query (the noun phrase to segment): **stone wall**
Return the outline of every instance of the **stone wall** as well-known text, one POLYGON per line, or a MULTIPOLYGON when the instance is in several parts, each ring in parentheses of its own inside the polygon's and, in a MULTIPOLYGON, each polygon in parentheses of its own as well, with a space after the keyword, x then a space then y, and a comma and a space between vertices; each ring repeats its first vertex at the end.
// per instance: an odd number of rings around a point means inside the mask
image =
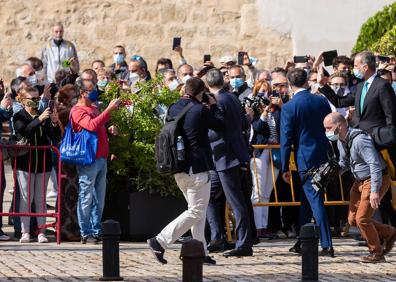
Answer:
POLYGON ((52 25, 59 20, 65 24, 65 39, 70 40, 76 45, 82 67, 88 67, 93 59, 102 59, 108 64, 112 63, 112 47, 117 44, 125 45, 129 56, 135 54, 145 56, 152 70, 157 59, 161 57, 170 57, 176 64, 178 56, 171 50, 173 37, 181 36, 186 59, 196 67, 201 66, 203 54, 211 54, 213 60, 216 64, 220 56, 228 54, 236 55, 239 50, 245 50, 259 59, 259 67, 273 67, 277 65, 283 65, 287 57, 291 56, 292 46, 290 35, 274 31, 260 24, 261 13, 257 12, 264 7, 254 0, 119 0, 115 1, 75 0, 0 0, 0 73, 7 81, 14 76, 16 67, 30 56, 40 56, 40 51, 50 36, 52 25))

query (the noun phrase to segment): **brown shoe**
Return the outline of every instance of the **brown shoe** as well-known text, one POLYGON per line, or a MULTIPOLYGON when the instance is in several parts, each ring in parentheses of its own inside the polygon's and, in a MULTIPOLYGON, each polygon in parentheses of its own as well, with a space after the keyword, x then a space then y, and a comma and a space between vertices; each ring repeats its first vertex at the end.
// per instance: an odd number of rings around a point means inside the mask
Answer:
POLYGON ((385 257, 382 255, 377 254, 373 253, 370 253, 369 255, 362 258, 362 262, 365 263, 379 263, 386 262, 385 257))
POLYGON ((384 245, 384 249, 383 254, 385 255, 389 253, 392 249, 396 240, 396 230, 395 228, 392 236, 391 236, 389 240, 385 240, 384 245))

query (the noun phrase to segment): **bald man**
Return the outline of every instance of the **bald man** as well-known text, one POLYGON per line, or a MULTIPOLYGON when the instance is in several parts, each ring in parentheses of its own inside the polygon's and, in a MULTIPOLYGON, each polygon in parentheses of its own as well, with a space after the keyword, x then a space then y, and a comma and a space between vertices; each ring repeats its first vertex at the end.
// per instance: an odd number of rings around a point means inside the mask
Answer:
POLYGON ((58 23, 53 26, 51 38, 43 49, 41 58, 43 62, 44 68, 44 72, 46 79, 50 82, 55 82, 55 75, 56 71, 63 68, 71 71, 74 73, 78 73, 80 68, 76 49, 74 45, 69 41, 63 39, 64 29, 62 23, 58 23), (68 60, 72 62, 70 67, 64 65, 64 61, 68 60))
POLYGON ((340 152, 340 159, 339 164, 343 170, 350 169, 356 180, 350 191, 350 199, 348 219, 349 224, 359 228, 363 237, 367 242, 370 254, 362 258, 362 262, 371 263, 385 262, 385 255, 389 253, 393 247, 396 237, 396 229, 389 225, 379 223, 372 218, 375 211, 379 206, 381 200, 389 188, 391 183, 391 178, 386 169, 385 163, 376 149, 372 138, 365 132, 361 130, 349 128, 346 120, 340 113, 335 112, 326 116, 323 123, 326 130, 326 136, 331 141, 336 141, 340 152))

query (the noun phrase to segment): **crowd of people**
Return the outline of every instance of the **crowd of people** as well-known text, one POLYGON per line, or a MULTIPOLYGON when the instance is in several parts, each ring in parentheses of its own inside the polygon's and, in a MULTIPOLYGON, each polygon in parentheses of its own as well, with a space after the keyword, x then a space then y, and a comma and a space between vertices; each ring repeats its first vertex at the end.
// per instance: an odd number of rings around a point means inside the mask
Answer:
MULTIPOLYGON (((346 234, 349 225, 357 225, 371 254, 364 258, 364 262, 380 262, 391 249, 396 238, 396 215, 391 203, 390 185, 392 174, 384 160, 384 148, 389 159, 396 160, 391 146, 395 144, 396 106, 396 60, 392 56, 381 62, 372 52, 362 52, 351 57, 337 56, 333 59, 331 71, 323 66, 323 52, 316 57, 306 55, 304 62, 288 61, 285 65, 269 70, 258 70, 246 51, 242 57, 223 55, 218 66, 208 60, 198 67, 191 66, 184 57, 182 46, 175 46, 180 58, 177 68, 169 58, 160 58, 155 65, 155 76, 163 76, 163 86, 180 93, 180 100, 168 109, 164 107, 158 110, 158 119, 177 116, 186 106, 190 106, 182 122, 182 137, 188 157, 186 168, 173 176, 188 203, 188 209, 148 242, 156 258, 166 264, 165 249, 191 229, 192 237, 205 243, 205 263, 215 264, 209 253, 224 252, 225 256, 241 257, 253 255, 253 247, 260 239, 291 238, 298 237, 300 227, 314 219, 319 226, 322 250, 321 255, 333 257, 332 235, 346 234), (351 200, 349 209, 324 207, 323 191, 318 191, 311 185, 312 176, 308 172, 327 162, 329 151, 337 157, 343 169, 342 179, 346 198, 351 200), (276 196, 281 203, 291 201, 290 180, 294 183, 295 198, 301 202, 301 207, 271 207, 254 205, 272 201, 274 197, 274 182, 278 188, 276 196), (236 241, 233 245, 226 240, 224 214, 226 201, 235 216, 236 241), (347 147, 350 127, 363 132, 351 147, 347 147), (290 172, 289 160, 293 150, 298 170, 290 172), (255 149, 251 145, 280 145, 280 149, 255 149), (373 214, 377 212, 382 223, 372 220, 373 214)), ((98 105, 109 82, 116 79, 126 89, 137 91, 136 84, 148 81, 152 78, 147 63, 141 55, 127 56, 124 45, 113 47, 113 64, 107 67, 101 59, 91 61, 91 68, 81 71, 77 51, 74 45, 63 38, 64 28, 60 22, 53 27, 51 38, 43 49, 41 58, 30 57, 16 69, 16 76, 10 83, 10 93, 4 83, 0 84, 1 103, 0 114, 2 122, 9 121, 11 136, 19 141, 26 139, 25 144, 58 146, 69 122, 75 132, 85 129, 98 134, 98 145, 95 162, 89 166, 66 167, 69 181, 76 180, 75 193, 78 199, 75 210, 75 223, 82 243, 101 241, 101 221, 105 200, 107 163, 109 152, 108 134, 117 135, 117 128, 109 124, 111 113, 119 107, 121 100, 115 99, 100 113, 98 105)), ((27 155, 16 156, 16 203, 20 212, 31 210, 32 203, 36 212, 46 212, 46 207, 42 201, 50 177, 56 183, 57 168, 48 152, 44 150, 34 153, 35 162, 27 155)), ((31 241, 31 220, 27 217, 21 217, 20 231, 15 217, 14 222, 16 233, 22 243, 31 241)), ((333 182, 328 188, 328 197, 339 197, 338 183, 333 182)), ((44 230, 39 228, 37 240, 41 243, 48 242, 44 230)), ((300 243, 298 239, 290 252, 301 253, 300 243)), ((38 217, 37 226, 45 226, 45 217, 38 217)), ((0 240, 10 240, 9 236, 1 231, 0 240)), ((4 196, 5 178, 1 189, 4 196)))

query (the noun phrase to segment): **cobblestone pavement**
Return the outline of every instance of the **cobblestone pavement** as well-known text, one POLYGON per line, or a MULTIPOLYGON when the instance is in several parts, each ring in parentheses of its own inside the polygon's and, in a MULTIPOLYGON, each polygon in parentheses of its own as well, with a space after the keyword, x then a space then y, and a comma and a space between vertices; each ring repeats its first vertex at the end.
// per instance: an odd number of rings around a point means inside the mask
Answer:
MULTIPOLYGON (((22 244, 15 241, 0 243, 0 281, 95 281, 102 274, 101 245, 82 245, 78 243, 62 243, 59 247, 56 243, 40 244, 36 243, 22 244)), ((254 256, 246 258, 224 258, 220 255, 213 255, 217 262, 217 266, 204 266, 204 281, 297 281, 301 279, 301 257, 289 253, 288 249, 292 243, 290 240, 264 241, 254 248, 254 256)), ((387 262, 379 264, 363 264, 359 262, 361 256, 366 254, 366 248, 356 246, 356 242, 352 239, 335 239, 336 258, 320 258, 319 272, 321 281, 396 281, 396 251, 394 250, 387 257, 387 262)), ((176 245, 166 252, 167 265, 161 265, 157 263, 144 243, 121 243, 120 248, 121 275, 127 281, 181 281, 182 264, 178 258, 180 251, 180 245, 176 245)))
MULTIPOLYGON (((100 245, 82 245, 78 243, 65 242, 60 245, 56 245, 55 238, 50 237, 51 242, 47 244, 30 243, 21 245, 14 237, 13 241, 0 242, 0 281, 96 281, 102 274, 102 251, 100 245)), ((301 257, 292 254, 287 251, 295 241, 287 240, 275 240, 273 241, 265 241, 254 247, 254 256, 245 258, 225 258, 218 254, 214 255, 218 265, 212 266, 203 266, 204 281, 297 281, 301 280, 301 257)), ((336 258, 319 258, 319 281, 396 281, 396 248, 387 257, 387 262, 379 264, 360 264, 360 257, 367 254, 367 247, 357 247, 354 239, 334 239, 336 258)), ((154 258, 145 243, 134 243, 126 242, 120 244, 120 272, 126 281, 181 281, 182 264, 178 257, 180 253, 180 245, 174 245, 172 249, 167 250, 165 257, 169 260, 167 265, 160 265, 154 258)), ((4 207, 7 211, 11 201, 11 195, 6 191, 4 207)), ((11 235, 13 231, 12 226, 5 226, 4 231, 11 235)), ((7 172, 7 183, 12 183, 12 176, 7 172)), ((5 224, 8 218, 3 218, 5 224)))

